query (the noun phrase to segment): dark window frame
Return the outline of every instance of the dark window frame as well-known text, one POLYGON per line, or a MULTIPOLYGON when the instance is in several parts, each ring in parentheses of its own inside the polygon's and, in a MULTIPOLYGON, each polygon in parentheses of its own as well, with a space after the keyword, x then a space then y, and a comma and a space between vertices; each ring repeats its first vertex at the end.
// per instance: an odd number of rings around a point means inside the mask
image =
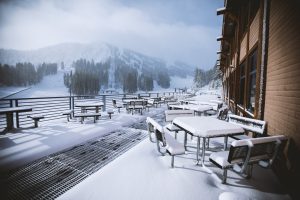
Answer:
POLYGON ((238 103, 240 106, 244 107, 244 103, 245 103, 244 99, 245 95, 246 77, 246 61, 243 61, 239 66, 239 94, 238 103))
POLYGON ((256 98, 256 83, 257 73, 258 55, 258 51, 256 47, 249 55, 247 59, 248 59, 248 64, 249 68, 247 76, 248 76, 247 87, 246 96, 247 94, 246 106, 246 110, 253 114, 254 114, 255 110, 256 98), (255 100, 251 102, 251 98, 255 100), (253 104, 254 102, 254 106, 253 104))

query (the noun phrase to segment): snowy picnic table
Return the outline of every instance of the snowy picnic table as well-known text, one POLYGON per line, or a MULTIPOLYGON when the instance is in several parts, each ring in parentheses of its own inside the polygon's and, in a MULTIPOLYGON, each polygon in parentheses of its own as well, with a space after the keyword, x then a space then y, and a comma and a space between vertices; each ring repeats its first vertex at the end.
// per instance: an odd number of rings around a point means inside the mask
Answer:
POLYGON ((189 110, 193 110, 193 111, 198 113, 198 115, 202 115, 200 114, 203 113, 209 110, 212 110, 213 108, 212 106, 208 105, 198 105, 189 104, 185 105, 169 105, 170 108, 175 109, 189 110))
POLYGON ((103 107, 105 105, 101 102, 80 102, 82 103, 77 103, 76 102, 75 107, 81 107, 81 108, 83 112, 86 108, 95 107, 97 113, 97 108, 99 112, 99 107, 103 107))
MULTIPOLYGON (((82 113, 86 112, 87 108, 93 108, 93 107, 95 108, 95 112, 98 113, 99 113, 99 108, 104 106, 105 105, 101 102, 79 102, 81 103, 77 103, 76 102, 75 107, 80 107, 81 109, 81 113, 82 113)), ((98 116, 95 118, 98 119, 98 116)))
POLYGON ((143 99, 124 99, 123 101, 124 103, 137 102, 144 102, 148 100, 143 99))
POLYGON ((5 114, 6 116, 6 125, 7 123, 6 130, 8 131, 13 129, 14 127, 13 113, 25 112, 29 112, 32 111, 32 107, 11 107, 9 108, 1 108, 0 110, 0 114, 5 114))
MULTIPOLYGON (((192 135, 197 137, 197 161, 199 161, 200 142, 200 138, 202 138, 203 142, 202 147, 202 166, 204 165, 205 151, 206 146, 205 143, 207 138, 222 137, 224 137, 224 149, 228 148, 227 147, 228 136, 244 133, 244 129, 237 125, 229 123, 225 121, 219 120, 214 118, 206 117, 200 117, 194 116, 196 117, 178 117, 174 119, 172 123, 176 126, 182 129, 188 133, 192 135)), ((186 147, 186 140, 186 136, 184 142, 186 147)))

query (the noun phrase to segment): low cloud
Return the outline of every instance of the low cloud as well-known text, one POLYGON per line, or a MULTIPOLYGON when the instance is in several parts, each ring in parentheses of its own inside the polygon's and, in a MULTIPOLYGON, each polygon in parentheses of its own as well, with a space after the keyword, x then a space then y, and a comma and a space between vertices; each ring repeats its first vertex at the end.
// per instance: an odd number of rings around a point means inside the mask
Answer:
MULTIPOLYGON (((70 0, 60 1, 56 0, 44 1, 31 1, 27 0, 20 4, 19 1, 13 2, 5 1, 0 4, 0 48, 27 49, 34 49, 56 44, 70 42, 90 43, 97 42, 106 42, 124 48, 128 48, 152 56, 162 58, 170 62, 178 60, 204 68, 209 68, 213 66, 217 57, 215 52, 219 48, 215 38, 220 34, 221 29, 220 25, 221 19, 215 18, 215 7, 218 5, 211 5, 212 13, 205 11, 205 15, 201 13, 201 7, 198 14, 200 18, 199 23, 191 18, 181 18, 184 14, 179 6, 173 6, 172 9, 164 10, 163 4, 160 8, 157 3, 152 7, 147 6, 147 4, 140 3, 135 7, 132 1, 90 0, 81 1, 77 0, 70 0), (215 20, 210 23, 205 23, 201 17, 207 18, 207 20, 215 20)), ((210 0, 205 2, 209 4, 210 0)))

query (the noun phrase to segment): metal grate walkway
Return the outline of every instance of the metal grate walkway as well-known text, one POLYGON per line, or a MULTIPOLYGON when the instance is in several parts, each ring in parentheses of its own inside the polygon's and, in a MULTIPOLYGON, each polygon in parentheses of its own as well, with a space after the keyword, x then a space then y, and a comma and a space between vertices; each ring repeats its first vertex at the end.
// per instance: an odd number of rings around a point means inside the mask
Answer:
POLYGON ((124 129, 113 132, 90 141, 40 159, 25 166, 11 172, 8 179, 4 182, 7 194, 7 199, 53 199, 59 196, 110 162, 144 139, 147 135, 146 131, 132 128, 122 128, 124 129))

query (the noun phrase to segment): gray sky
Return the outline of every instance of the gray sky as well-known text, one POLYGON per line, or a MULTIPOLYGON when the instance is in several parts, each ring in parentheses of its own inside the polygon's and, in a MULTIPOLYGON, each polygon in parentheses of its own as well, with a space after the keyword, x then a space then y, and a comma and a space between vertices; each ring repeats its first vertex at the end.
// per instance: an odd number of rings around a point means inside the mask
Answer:
POLYGON ((215 39, 221 32, 222 17, 216 15, 216 9, 223 6, 223 0, 18 0, 2 0, 0 3, 0 48, 25 50, 39 48, 60 43, 71 42, 89 43, 96 42, 106 42, 123 48, 127 48, 152 56, 164 59, 169 62, 178 60, 203 68, 211 68, 214 64, 217 57, 216 52, 219 46, 215 39))

